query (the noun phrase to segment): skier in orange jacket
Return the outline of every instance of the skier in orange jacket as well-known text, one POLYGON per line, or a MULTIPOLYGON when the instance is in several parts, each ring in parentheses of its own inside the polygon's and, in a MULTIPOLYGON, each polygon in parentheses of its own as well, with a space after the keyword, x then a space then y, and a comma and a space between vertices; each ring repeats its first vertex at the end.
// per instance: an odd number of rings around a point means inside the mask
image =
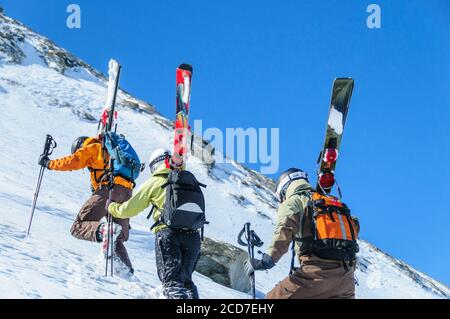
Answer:
MULTIPOLYGON (((108 172, 109 164, 109 156, 102 146, 101 141, 97 138, 83 136, 76 139, 72 146, 72 154, 55 160, 51 160, 46 156, 41 156, 39 160, 39 164, 44 166, 50 170, 61 171, 69 171, 87 168, 90 172, 92 195, 84 204, 80 210, 71 229, 71 233, 75 238, 97 242, 102 242, 102 250, 107 258, 111 257, 106 255, 108 223, 102 223, 101 219, 107 215, 107 210, 104 208, 109 197, 109 176, 108 172)), ((113 218, 113 230, 115 241, 114 245, 115 249, 114 255, 121 261, 128 273, 132 274, 134 271, 127 252, 123 242, 128 240, 129 234, 129 219, 119 219, 113 218)), ((114 177, 112 193, 112 201, 122 203, 131 198, 134 183, 120 176, 114 177)))

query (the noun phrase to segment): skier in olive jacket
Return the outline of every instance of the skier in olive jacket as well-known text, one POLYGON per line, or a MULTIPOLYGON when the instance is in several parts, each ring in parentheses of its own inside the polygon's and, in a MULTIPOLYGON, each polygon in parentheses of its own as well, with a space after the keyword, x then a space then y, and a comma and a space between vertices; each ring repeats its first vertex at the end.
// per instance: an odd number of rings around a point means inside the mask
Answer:
MULTIPOLYGON (((313 228, 312 213, 309 209, 311 198, 307 193, 313 191, 306 173, 298 169, 290 169, 280 176, 277 188, 277 195, 281 203, 278 210, 276 226, 272 242, 267 253, 263 255, 261 260, 252 259, 249 271, 271 269, 289 249, 291 243, 295 240, 295 254, 300 264, 300 268, 294 268, 289 276, 276 285, 267 295, 267 299, 289 299, 338 298, 353 299, 355 295, 355 280, 354 276, 355 266, 355 259, 346 262, 318 257, 313 251, 312 246, 308 244, 307 239, 313 237, 313 228)), ((354 220, 357 229, 359 233, 359 224, 354 220)))
MULTIPOLYGON (((86 168, 90 171, 90 175, 92 195, 84 204, 80 210, 71 229, 71 234, 78 239, 97 242, 103 242, 102 246, 102 250, 106 258, 111 258, 106 254, 108 226, 107 223, 100 223, 101 219, 107 215, 105 205, 109 197, 109 188, 108 190, 109 176, 107 173, 108 168, 109 155, 103 150, 101 141, 97 138, 83 136, 76 139, 73 143, 71 150, 72 154, 59 159, 51 160, 46 156, 41 156, 39 160, 39 164, 51 170, 58 171, 65 171, 80 170, 86 168)), ((116 272, 132 274, 134 270, 131 263, 126 249, 123 243, 128 240, 129 228, 129 219, 113 219, 113 226, 115 254, 125 267, 116 268, 116 272)), ((124 202, 132 196, 133 183, 119 176, 114 178, 114 183, 112 193, 113 200, 117 202, 124 202)))
POLYGON ((197 287, 192 280, 192 274, 195 269, 196 264, 200 254, 201 239, 198 231, 184 231, 171 229, 161 222, 159 222, 166 198, 166 190, 163 186, 167 183, 167 178, 171 169, 170 162, 170 155, 169 151, 159 149, 154 151, 150 159, 150 169, 152 173, 152 177, 141 186, 131 199, 121 204, 112 202, 107 204, 109 212, 116 218, 130 218, 135 216, 153 204, 153 218, 155 223, 151 230, 155 233, 155 251, 158 275, 163 285, 163 292, 166 297, 170 299, 199 299, 197 287))

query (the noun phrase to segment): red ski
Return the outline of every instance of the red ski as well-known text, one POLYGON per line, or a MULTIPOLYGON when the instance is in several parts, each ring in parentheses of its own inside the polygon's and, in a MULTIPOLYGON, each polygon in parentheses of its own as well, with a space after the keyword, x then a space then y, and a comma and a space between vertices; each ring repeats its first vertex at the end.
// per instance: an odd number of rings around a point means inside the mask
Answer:
POLYGON ((181 64, 176 71, 176 113, 175 128, 174 149, 172 159, 172 164, 175 168, 184 169, 187 158, 189 141, 190 129, 188 122, 190 107, 190 101, 191 83, 193 71, 192 66, 188 64, 181 64))

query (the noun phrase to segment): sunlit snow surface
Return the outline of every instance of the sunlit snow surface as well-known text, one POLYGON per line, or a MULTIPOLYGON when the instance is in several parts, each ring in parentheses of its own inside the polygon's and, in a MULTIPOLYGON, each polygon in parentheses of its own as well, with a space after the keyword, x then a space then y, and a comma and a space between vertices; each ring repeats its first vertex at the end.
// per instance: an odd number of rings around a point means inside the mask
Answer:
MULTIPOLYGON (((0 173, 0 298, 162 298, 159 280, 156 273, 153 236, 149 231, 150 224, 145 218, 147 211, 133 219, 130 239, 126 244, 136 271, 134 279, 104 277, 104 261, 99 257, 99 244, 77 240, 70 235, 70 227, 80 207, 90 194, 88 171, 66 172, 45 171, 30 238, 25 235, 35 183, 39 169, 37 159, 42 150, 46 134, 51 134, 59 144, 52 158, 68 155, 73 138, 82 135, 94 135, 98 124, 80 119, 79 114, 86 112, 96 117, 100 116, 107 92, 106 84, 83 69, 66 71, 65 76, 47 67, 35 53, 33 47, 40 38, 36 35, 24 47, 27 57, 21 66, 0 64, 0 109, 2 116, 0 123, 0 152, 2 159, 0 173)), ((266 195, 243 183, 248 173, 236 164, 219 164, 210 172, 197 158, 190 158, 188 168, 194 172, 200 181, 207 184, 206 195, 208 220, 212 223, 206 227, 206 236, 236 244, 236 236, 245 222, 250 221, 267 246, 272 234, 276 211, 261 199, 266 195), (239 204, 233 196, 245 196, 245 205, 239 204), (268 218, 257 212, 263 212, 268 218)), ((421 273, 407 269, 365 242, 361 242, 361 250, 357 274, 358 281, 357 298, 449 298, 449 289, 421 273)), ((143 160, 147 159, 154 148, 171 146, 173 132, 157 124, 155 120, 159 115, 150 115, 119 106, 119 129, 133 144, 143 160)), ((202 298, 249 298, 248 295, 224 287, 197 273, 193 276, 202 298)), ((288 273, 290 258, 288 254, 279 263, 276 268, 268 272, 258 272, 256 278, 260 298, 288 273)), ((138 186, 149 177, 148 169, 137 181, 138 186)), ((122 92, 118 100, 124 97, 122 92)))

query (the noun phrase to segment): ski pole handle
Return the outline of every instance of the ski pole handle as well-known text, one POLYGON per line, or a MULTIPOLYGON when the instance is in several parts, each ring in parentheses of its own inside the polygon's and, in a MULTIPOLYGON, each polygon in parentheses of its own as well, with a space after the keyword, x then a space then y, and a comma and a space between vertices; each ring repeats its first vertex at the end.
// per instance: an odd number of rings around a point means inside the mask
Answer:
POLYGON ((264 243, 260 238, 254 231, 255 230, 251 230, 250 233, 250 240, 252 245, 258 247, 262 247, 264 243))
POLYGON ((238 237, 238 244, 242 246, 246 246, 249 245, 242 240, 242 236, 243 236, 246 230, 245 225, 243 229, 242 227, 242 230, 239 232, 238 237))
POLYGON ((47 134, 45 143, 44 148, 42 155, 48 156, 52 154, 54 149, 57 147, 57 143, 56 142, 50 134, 47 134))

